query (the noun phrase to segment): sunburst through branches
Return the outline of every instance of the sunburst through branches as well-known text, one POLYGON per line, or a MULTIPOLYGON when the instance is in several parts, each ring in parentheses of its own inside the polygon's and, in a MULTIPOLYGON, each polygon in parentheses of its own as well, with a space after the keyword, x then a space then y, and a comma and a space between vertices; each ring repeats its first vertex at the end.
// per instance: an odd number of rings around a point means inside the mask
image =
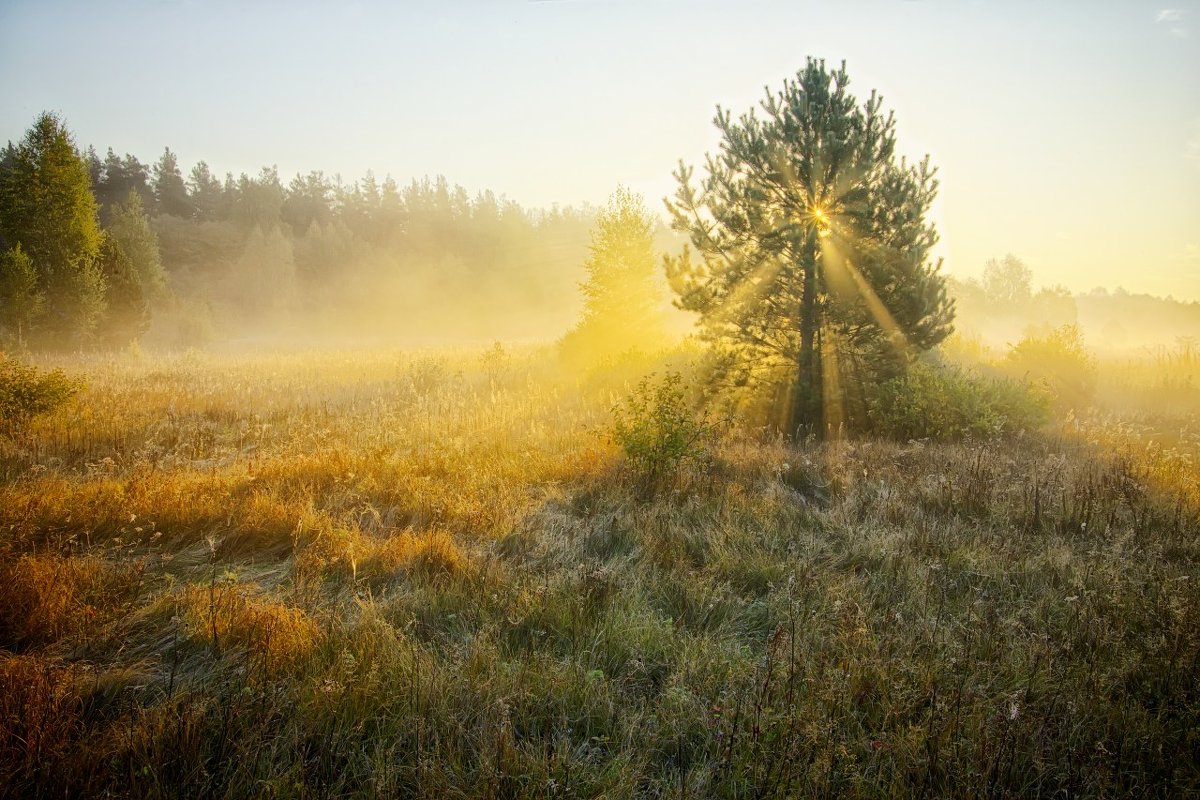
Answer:
POLYGON ((718 108, 715 123, 724 136, 717 155, 707 158, 708 175, 694 188, 691 168, 680 166, 676 199, 667 203, 677 230, 688 233, 692 248, 665 265, 682 307, 699 313, 707 336, 724 357, 719 361, 752 394, 770 398, 772 418, 791 435, 839 435, 844 429, 869 425, 862 386, 904 370, 914 355, 940 342, 951 330, 953 306, 930 252, 938 236, 926 217, 937 189, 935 171, 926 160, 914 165, 895 157, 895 122, 874 93, 861 105, 849 92, 846 69, 829 70, 823 61, 809 59, 808 65, 761 104, 762 115, 752 111, 737 118, 718 108))

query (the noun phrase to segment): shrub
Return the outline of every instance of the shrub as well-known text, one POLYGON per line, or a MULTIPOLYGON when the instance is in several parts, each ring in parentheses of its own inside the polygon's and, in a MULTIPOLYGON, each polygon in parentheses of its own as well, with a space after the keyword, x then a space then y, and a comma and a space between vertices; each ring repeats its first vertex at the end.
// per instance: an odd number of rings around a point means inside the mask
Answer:
POLYGON ((401 379, 401 384, 408 392, 411 398, 426 400, 438 394, 450 380, 445 364, 440 360, 434 357, 422 357, 413 361, 403 372, 401 379))
POLYGON ((1004 378, 987 378, 972 374, 956 367, 919 361, 911 366, 904 374, 874 387, 868 399, 873 424, 877 432, 887 437, 903 440, 916 439, 954 440, 996 437, 1042 426, 1048 419, 1048 404, 1045 397, 1026 386, 1004 378))
POLYGON ((1083 408, 1091 402, 1095 390, 1097 374, 1095 364, 1087 352, 1078 325, 1065 325, 1043 333, 1029 332, 1008 354, 1002 365, 1006 372, 1041 385, 1062 408, 1083 408))
POLYGON ((703 465, 707 460, 709 447, 718 431, 715 425, 696 413, 688 400, 682 377, 678 372, 668 372, 661 381, 654 382, 650 376, 642 380, 634 392, 614 408, 612 435, 615 442, 621 446, 629 463, 645 488, 653 490, 676 478, 686 465, 703 465))
POLYGON ((60 369, 47 373, 40 373, 35 367, 25 364, 0 353, 0 434, 12 435, 22 430, 32 418, 51 412, 66 404, 79 390, 80 384, 67 377, 60 369))

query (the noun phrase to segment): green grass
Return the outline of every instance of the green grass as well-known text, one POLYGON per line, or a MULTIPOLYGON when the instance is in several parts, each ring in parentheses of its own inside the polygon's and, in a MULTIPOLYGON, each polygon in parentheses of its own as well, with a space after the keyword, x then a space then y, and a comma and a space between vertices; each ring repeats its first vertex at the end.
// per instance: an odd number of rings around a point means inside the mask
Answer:
POLYGON ((795 445, 737 430, 648 500, 606 436, 612 406, 635 382, 557 376, 538 354, 518 355, 498 366, 473 354, 327 354, 61 363, 88 385, 74 404, 36 421, 0 452, 0 792, 9 796, 258 797, 1180 797, 1200 791, 1200 519, 1200 497, 1186 440, 1148 449, 1136 430, 1098 423, 982 444, 847 442, 795 445))

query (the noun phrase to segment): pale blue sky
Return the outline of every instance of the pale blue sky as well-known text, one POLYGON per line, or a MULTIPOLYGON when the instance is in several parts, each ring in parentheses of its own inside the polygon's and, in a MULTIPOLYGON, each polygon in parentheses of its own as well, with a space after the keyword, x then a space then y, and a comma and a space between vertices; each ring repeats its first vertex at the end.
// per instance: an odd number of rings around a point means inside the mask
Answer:
POLYGON ((111 147, 151 162, 169 145, 186 169, 202 158, 221 174, 276 164, 285 177, 315 168, 354 180, 370 168, 401 180, 440 173, 474 191, 488 187, 528 205, 599 203, 621 182, 646 193, 654 208, 672 188, 670 173, 680 157, 695 164, 717 143, 710 120, 717 102, 741 113, 813 55, 846 63, 860 97, 877 87, 896 114, 902 149, 917 156, 929 151, 943 176, 937 218, 950 273, 977 275, 986 259, 1012 252, 1032 266, 1038 281, 1083 290, 1100 284, 1200 300, 1200 1, 1052 2, 853 0, 846 2, 717 2, 586 0, 462 2, 209 2, 182 0, 95 2, 0 0, 0 140, 18 139, 41 110, 61 111, 81 146, 111 147))

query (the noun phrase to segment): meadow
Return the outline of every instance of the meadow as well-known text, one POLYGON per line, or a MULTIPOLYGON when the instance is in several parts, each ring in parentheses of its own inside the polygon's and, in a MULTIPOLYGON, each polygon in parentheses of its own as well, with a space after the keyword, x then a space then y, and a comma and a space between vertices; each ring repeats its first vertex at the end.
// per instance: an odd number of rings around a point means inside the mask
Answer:
POLYGON ((1195 385, 1153 358, 1101 371, 1106 408, 988 441, 787 441, 768 431, 728 425, 702 455, 649 486, 612 439, 613 408, 655 364, 639 362, 581 376, 562 373, 545 351, 496 347, 480 351, 347 351, 39 357, 85 384, 73 402, 0 438, 0 795, 11 797, 721 797, 1181 797, 1200 792, 1200 477, 1195 385))

